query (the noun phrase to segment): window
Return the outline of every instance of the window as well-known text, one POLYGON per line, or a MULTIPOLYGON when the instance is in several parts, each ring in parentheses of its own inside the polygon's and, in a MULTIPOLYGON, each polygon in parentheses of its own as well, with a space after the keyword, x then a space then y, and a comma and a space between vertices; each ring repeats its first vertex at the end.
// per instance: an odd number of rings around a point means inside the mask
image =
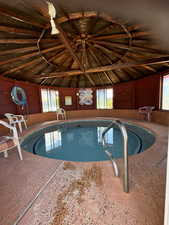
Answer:
MULTIPOLYGON (((106 144, 113 145, 113 128, 111 128, 105 135, 105 140, 106 144)), ((105 130, 107 127, 97 127, 97 131, 98 141, 99 144, 102 144, 102 134, 105 130)))
POLYGON ((162 109, 165 110, 169 110, 169 75, 165 76, 163 78, 163 84, 162 99, 162 109))
POLYGON ((55 131, 53 132, 45 133, 45 146, 46 152, 48 152, 54 149, 58 148, 62 146, 61 133, 60 131, 55 131))
POLYGON ((112 88, 110 89, 98 89, 96 95, 97 93, 97 109, 112 109, 113 107, 113 90, 112 88))
POLYGON ((59 108, 59 92, 55 90, 47 89, 41 89, 42 106, 43 112, 56 111, 57 108, 59 108))

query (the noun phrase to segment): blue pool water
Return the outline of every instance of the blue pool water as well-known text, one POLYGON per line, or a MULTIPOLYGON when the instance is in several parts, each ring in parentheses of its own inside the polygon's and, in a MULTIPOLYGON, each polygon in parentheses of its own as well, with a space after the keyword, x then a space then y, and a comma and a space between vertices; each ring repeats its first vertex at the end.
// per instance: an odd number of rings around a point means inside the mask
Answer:
MULTIPOLYGON (((109 160, 108 156, 105 153, 101 141, 101 135, 104 130, 112 121, 104 120, 102 121, 77 121, 65 123, 61 123, 38 131, 29 136, 23 141, 22 146, 25 150, 44 157, 54 158, 63 160, 74 161, 98 161, 109 160)), ((137 154, 143 151, 148 148, 154 143, 155 139, 154 135, 149 131, 140 127, 130 124, 126 124, 128 135, 128 151, 129 155, 137 154)), ((107 148, 114 158, 119 158, 123 157, 123 141, 120 130, 115 125, 106 135, 107 148)))

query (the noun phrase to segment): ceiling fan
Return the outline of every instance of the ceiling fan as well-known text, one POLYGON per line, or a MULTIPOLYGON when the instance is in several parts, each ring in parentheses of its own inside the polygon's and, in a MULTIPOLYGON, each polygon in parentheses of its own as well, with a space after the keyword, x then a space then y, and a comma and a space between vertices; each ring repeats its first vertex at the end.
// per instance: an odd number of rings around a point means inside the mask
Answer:
POLYGON ((48 8, 48 12, 50 17, 51 29, 51 35, 58 34, 60 33, 56 26, 54 19, 56 16, 56 10, 52 2, 47 1, 48 8))

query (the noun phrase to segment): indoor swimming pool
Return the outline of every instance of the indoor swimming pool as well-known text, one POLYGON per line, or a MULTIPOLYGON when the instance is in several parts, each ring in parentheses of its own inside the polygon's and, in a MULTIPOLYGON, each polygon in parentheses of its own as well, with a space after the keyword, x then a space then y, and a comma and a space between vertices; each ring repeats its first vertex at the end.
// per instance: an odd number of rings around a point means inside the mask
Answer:
MULTIPOLYGON (((102 139, 102 134, 105 129, 111 124, 111 120, 79 120, 77 121, 61 122, 43 129, 37 131, 27 137, 22 143, 22 148, 31 153, 45 157, 52 158, 69 161, 79 161, 83 162, 88 161, 100 161, 109 160, 109 157, 105 153, 103 148, 102 139)), ((149 148, 155 141, 155 137, 153 133, 147 129, 135 125, 130 123, 125 123, 125 127, 127 128, 128 140, 128 155, 138 154, 149 148)), ((119 128, 115 125, 105 134, 106 147, 111 154, 113 158, 123 158, 123 138, 119 128)))

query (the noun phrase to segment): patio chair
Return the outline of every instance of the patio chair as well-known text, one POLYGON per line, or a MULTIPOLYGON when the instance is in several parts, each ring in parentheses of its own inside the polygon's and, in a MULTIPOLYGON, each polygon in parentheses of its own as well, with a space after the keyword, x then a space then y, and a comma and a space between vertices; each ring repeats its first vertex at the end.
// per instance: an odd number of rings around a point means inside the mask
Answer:
POLYGON ((6 122, 1 120, 0 121, 0 125, 5 126, 3 127, 9 128, 12 132, 11 136, 1 136, 0 139, 0 152, 3 152, 4 153, 4 157, 7 158, 8 156, 8 150, 14 149, 14 147, 16 147, 19 155, 20 160, 23 160, 21 149, 20 145, 17 131, 16 127, 12 126, 6 122))
POLYGON ((152 109, 153 110, 156 108, 153 106, 143 106, 145 107, 140 107, 139 109, 139 113, 144 115, 145 116, 145 120, 146 120, 150 122, 151 120, 152 109))
POLYGON ((66 111, 62 108, 58 108, 56 111, 57 116, 57 120, 59 120, 59 116, 62 116, 60 117, 64 120, 66 120, 66 111))
POLYGON ((22 132, 22 122, 24 125, 26 129, 27 127, 27 125, 23 115, 16 115, 9 113, 5 113, 4 115, 8 118, 9 122, 10 125, 16 127, 16 125, 18 125, 20 132, 21 134, 22 132))

